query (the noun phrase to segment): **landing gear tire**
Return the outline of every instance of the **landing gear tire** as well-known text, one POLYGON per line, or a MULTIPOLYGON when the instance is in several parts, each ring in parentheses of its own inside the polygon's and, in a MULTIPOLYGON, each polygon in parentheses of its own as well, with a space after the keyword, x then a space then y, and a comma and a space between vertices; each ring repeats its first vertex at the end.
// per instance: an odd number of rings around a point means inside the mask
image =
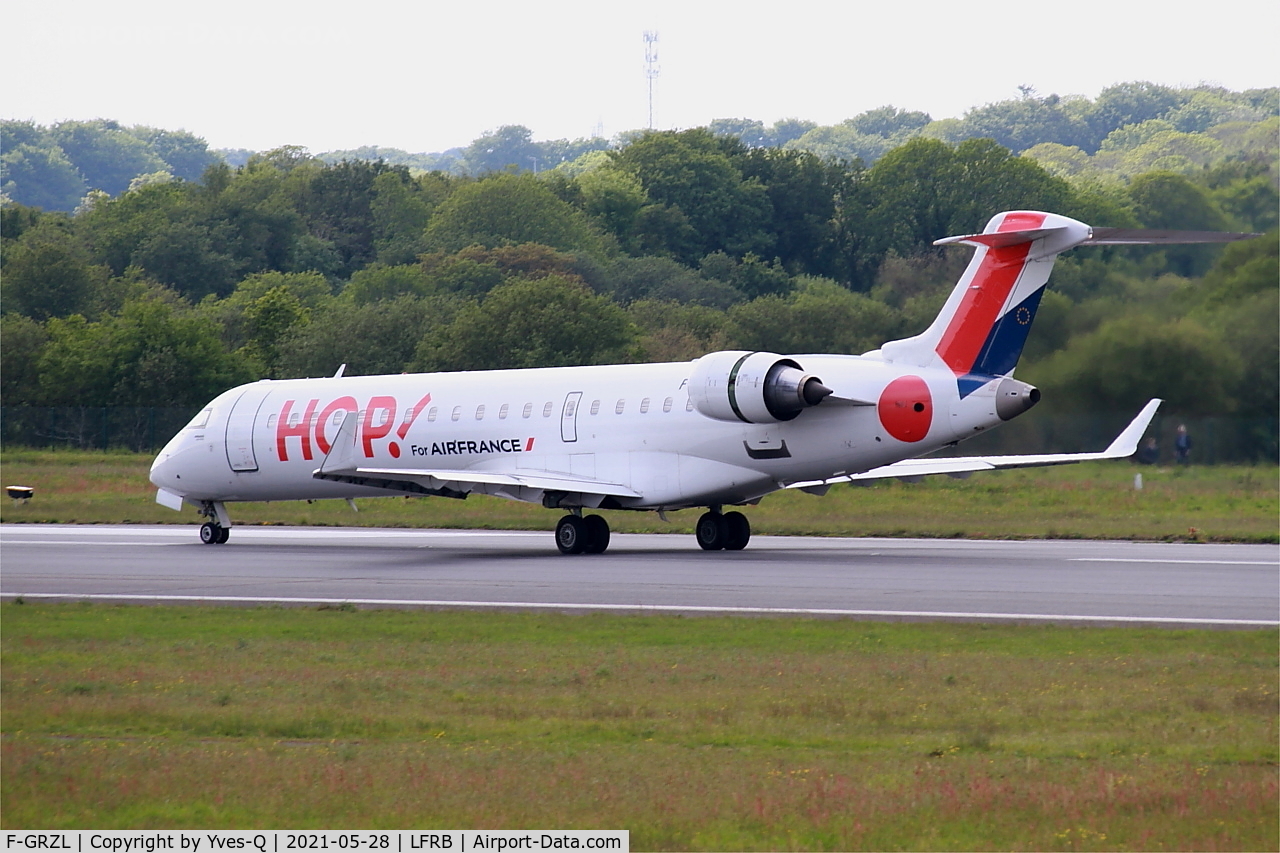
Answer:
POLYGON ((562 553, 567 555, 583 553, 591 538, 585 520, 577 516, 567 515, 558 522, 555 532, 555 538, 557 546, 562 553))
POLYGON ((587 541, 582 553, 597 554, 604 553, 610 542, 610 529, 605 518, 598 515, 590 515, 582 519, 586 529, 587 541))
POLYGON ((228 542, 230 534, 230 528, 226 527, 220 527, 220 532, 217 544, 224 544, 228 542))
POLYGON ((751 532, 749 521, 742 513, 736 511, 724 514, 709 511, 700 517, 695 528, 695 532, 698 543, 701 548, 708 551, 721 550, 742 550, 749 543, 751 532))
POLYGON ((726 547, 727 532, 726 526, 723 522, 723 516, 718 513, 707 512, 700 517, 695 528, 695 533, 698 544, 703 550, 712 551, 721 550, 726 547))
POLYGON ((203 544, 212 545, 225 543, 229 536, 229 530, 219 525, 212 522, 205 522, 200 529, 200 538, 203 544))
POLYGON ((739 512, 734 511, 724 514, 720 519, 725 532, 724 550, 742 550, 748 544, 751 534, 750 524, 746 516, 739 512))

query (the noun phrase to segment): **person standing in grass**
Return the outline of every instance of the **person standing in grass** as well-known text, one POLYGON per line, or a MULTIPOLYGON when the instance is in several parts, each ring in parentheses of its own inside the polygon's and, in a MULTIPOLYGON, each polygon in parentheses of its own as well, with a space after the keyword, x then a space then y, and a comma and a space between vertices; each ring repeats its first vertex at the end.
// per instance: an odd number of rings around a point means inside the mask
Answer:
POLYGON ((1177 428, 1174 446, 1175 452, 1175 459, 1178 464, 1189 464, 1189 456, 1192 443, 1187 431, 1185 424, 1180 424, 1177 428))

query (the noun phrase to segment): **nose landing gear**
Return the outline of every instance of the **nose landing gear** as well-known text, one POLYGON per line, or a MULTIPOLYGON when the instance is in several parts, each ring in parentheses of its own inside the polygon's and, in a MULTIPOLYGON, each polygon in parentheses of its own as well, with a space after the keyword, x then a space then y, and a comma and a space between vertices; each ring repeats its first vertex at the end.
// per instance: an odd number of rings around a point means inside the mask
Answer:
POLYGON ((713 508, 700 517, 695 528, 695 533, 699 546, 704 550, 742 550, 748 544, 751 534, 749 521, 741 512, 732 511, 722 515, 717 508, 713 508))
POLYGON ((208 520, 200 527, 200 538, 202 543, 210 545, 225 544, 229 539, 231 523, 228 515, 222 502, 214 501, 206 501, 201 504, 200 511, 208 520))
POLYGON ((200 529, 200 535, 201 541, 205 544, 225 544, 229 538, 230 530, 220 525, 213 522, 205 522, 200 529))

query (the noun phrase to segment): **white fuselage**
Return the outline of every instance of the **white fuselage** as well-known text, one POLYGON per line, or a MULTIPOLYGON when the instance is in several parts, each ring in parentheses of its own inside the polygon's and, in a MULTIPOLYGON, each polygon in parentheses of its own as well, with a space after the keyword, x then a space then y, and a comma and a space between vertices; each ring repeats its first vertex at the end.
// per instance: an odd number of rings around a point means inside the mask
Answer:
MULTIPOLYGON (((607 508, 664 509, 746 503, 790 484, 856 473, 930 452, 1001 423, 996 404, 998 379, 961 399, 951 370, 894 365, 874 356, 790 355, 835 394, 786 421, 755 423, 706 416, 695 406, 688 387, 696 362, 261 381, 222 393, 165 447, 154 462, 150 477, 159 488, 192 502, 272 501, 389 495, 393 490, 314 478, 349 414, 356 412, 354 455, 370 468, 550 474, 625 486, 637 495, 612 498, 607 508)), ((544 489, 478 483, 466 490, 540 502, 544 489)))

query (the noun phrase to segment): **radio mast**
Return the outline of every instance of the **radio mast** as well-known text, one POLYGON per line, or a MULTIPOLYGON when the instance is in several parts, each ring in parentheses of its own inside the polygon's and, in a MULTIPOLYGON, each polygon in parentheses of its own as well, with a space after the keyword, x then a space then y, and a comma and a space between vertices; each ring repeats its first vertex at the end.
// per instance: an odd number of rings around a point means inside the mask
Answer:
POLYGON ((657 64, 658 59, 657 46, 659 36, 656 31, 644 31, 643 36, 645 44, 645 76, 648 82, 648 106, 649 110, 648 129, 653 130, 653 94, 654 80, 660 75, 660 68, 657 64))

